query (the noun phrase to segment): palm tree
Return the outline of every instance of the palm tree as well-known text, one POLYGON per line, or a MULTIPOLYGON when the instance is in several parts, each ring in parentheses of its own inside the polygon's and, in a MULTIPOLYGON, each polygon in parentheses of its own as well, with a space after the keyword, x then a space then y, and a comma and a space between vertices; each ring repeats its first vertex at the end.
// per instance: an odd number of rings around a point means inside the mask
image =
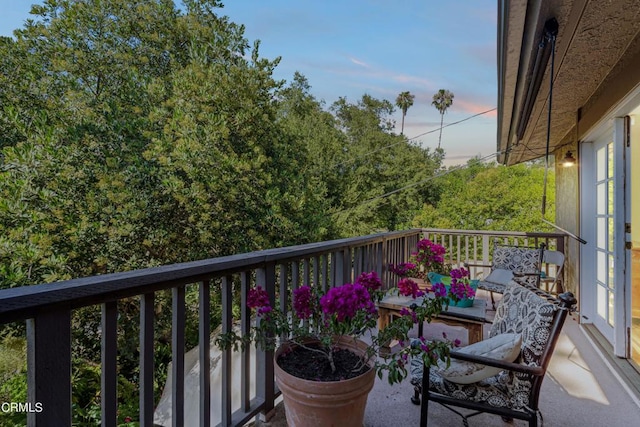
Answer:
POLYGON ((408 91, 405 91, 400 93, 396 99, 396 104, 402 111, 402 116, 401 135, 403 134, 405 117, 408 109, 413 105, 415 96, 408 91))
POLYGON ((441 122, 440 131, 439 135, 438 148, 440 148, 443 123, 443 118, 446 111, 453 103, 454 94, 449 91, 444 89, 440 89, 437 93, 433 95, 433 99, 432 103, 440 113, 441 117, 441 122))

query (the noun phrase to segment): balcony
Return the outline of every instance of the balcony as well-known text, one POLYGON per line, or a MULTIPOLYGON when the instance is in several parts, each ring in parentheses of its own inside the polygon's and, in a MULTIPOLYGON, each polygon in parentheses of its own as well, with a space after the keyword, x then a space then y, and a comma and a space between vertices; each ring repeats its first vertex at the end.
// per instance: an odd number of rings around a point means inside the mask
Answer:
MULTIPOLYGON (((257 282, 277 297, 283 309, 291 289, 303 283, 312 282, 325 288, 348 281, 360 272, 376 270, 388 287, 394 280, 387 270, 388 265, 404 261, 420 238, 426 236, 449 247, 449 262, 475 261, 487 264, 494 241, 535 246, 543 242, 550 248, 563 251, 566 243, 564 234, 544 233, 511 233, 423 229, 389 233, 302 245, 128 272, 0 291, 0 324, 10 323, 27 324, 28 400, 42 404, 42 412, 28 413, 28 425, 47 426, 72 425, 72 311, 97 305, 101 312, 101 328, 95 333, 101 353, 101 417, 103 426, 116 426, 118 410, 118 302, 133 302, 139 321, 139 336, 130 337, 139 351, 139 418, 141 426, 152 426, 158 395, 154 393, 154 361, 160 345, 153 329, 158 317, 155 301, 157 296, 171 294, 171 370, 168 375, 173 385, 170 389, 172 411, 176 419, 183 419, 186 411, 184 377, 187 319, 196 316, 197 342, 208 343, 211 335, 211 308, 220 308, 222 333, 235 327, 248 331, 251 319, 244 303, 248 288, 257 282), (216 305, 211 298, 212 287, 221 298, 216 305)), ((615 425, 633 425, 640 415, 640 409, 609 369, 575 321, 569 320, 543 387, 541 407, 546 425, 615 425)), ((209 426, 209 411, 219 413, 220 426, 242 426, 257 417, 267 425, 284 425, 281 412, 276 409, 279 394, 273 381, 273 354, 252 349, 233 355, 230 349, 221 353, 221 382, 212 385, 208 374, 199 378, 199 412, 202 426, 209 426)), ((419 408, 409 402, 412 390, 408 382, 392 387, 378 380, 370 397, 365 421, 367 426, 416 425, 419 418, 419 408)), ((437 405, 431 405, 432 425, 456 425, 455 415, 437 405)), ((210 368, 210 345, 199 346, 200 372, 208 372, 210 368)), ((499 417, 483 415, 472 419, 478 425, 503 425, 499 417)))

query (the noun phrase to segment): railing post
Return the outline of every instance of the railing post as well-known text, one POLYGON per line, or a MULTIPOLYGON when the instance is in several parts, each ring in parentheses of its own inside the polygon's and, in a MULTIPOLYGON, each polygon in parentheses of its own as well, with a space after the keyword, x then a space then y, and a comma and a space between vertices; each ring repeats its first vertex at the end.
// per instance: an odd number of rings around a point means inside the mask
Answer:
POLYGON ((28 401, 34 410, 27 413, 27 423, 29 427, 43 427, 70 426, 72 421, 71 390, 71 311, 57 311, 55 312, 45 312, 32 319, 27 319, 27 361, 28 401))

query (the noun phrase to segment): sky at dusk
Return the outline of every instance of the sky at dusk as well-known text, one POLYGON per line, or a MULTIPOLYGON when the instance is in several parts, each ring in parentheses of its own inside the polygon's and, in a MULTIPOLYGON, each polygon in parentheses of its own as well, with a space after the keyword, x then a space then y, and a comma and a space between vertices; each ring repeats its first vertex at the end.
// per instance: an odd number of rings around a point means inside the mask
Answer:
MULTIPOLYGON (((432 95, 442 88, 455 93, 454 103, 444 117, 445 126, 496 107, 497 92, 496 75, 496 0, 397 0, 393 2, 378 0, 227 0, 221 12, 234 22, 246 25, 245 36, 250 42, 261 40, 260 55, 270 59, 280 56, 282 60, 274 73, 275 78, 290 81, 297 70, 306 76, 315 97, 326 102, 327 107, 342 96, 355 103, 365 94, 394 102, 399 92, 408 91, 415 95, 415 103, 407 112, 404 135, 433 150, 438 144, 439 112, 431 105, 432 95)), ((450 165, 466 162, 470 157, 492 155, 496 150, 496 113, 493 111, 445 128, 442 135, 442 146, 446 152, 445 164, 450 165)), ((41 2, 34 0, 0 0, 0 35, 11 36, 14 29, 22 27, 29 16, 30 4, 41 2)), ((401 112, 395 114, 397 133, 400 133, 401 112)))

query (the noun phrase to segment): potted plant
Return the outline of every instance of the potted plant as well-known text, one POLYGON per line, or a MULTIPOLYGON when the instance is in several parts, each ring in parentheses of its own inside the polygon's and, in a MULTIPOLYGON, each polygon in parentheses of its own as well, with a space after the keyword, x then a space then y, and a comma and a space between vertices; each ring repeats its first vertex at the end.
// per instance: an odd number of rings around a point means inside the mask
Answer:
POLYGON ((323 426, 327 425, 362 426, 368 393, 373 386, 376 372, 381 379, 386 371, 390 384, 402 381, 408 374, 407 368, 410 357, 420 357, 430 366, 442 361, 448 365, 450 348, 460 343, 445 340, 430 342, 423 339, 420 346, 410 346, 409 333, 418 322, 429 321, 447 304, 447 297, 418 298, 424 295, 415 282, 407 281, 398 286, 397 293, 417 299, 411 310, 405 310, 385 329, 376 333, 377 311, 375 304, 385 295, 380 279, 375 272, 361 274, 354 282, 332 288, 325 292, 314 286, 303 286, 293 291, 289 306, 286 312, 274 306, 266 291, 259 286, 250 290, 247 297, 247 306, 255 311, 257 319, 249 337, 231 333, 218 339, 218 344, 224 347, 240 342, 245 345, 254 342, 262 348, 275 350, 274 362, 276 382, 284 397, 285 411, 289 426, 323 426), (382 351, 390 340, 397 340, 399 345, 396 351, 383 355, 382 351))
POLYGON ((445 260, 446 248, 426 238, 418 241, 415 252, 412 253, 409 261, 394 265, 390 265, 390 271, 402 278, 410 278, 420 285, 422 289, 428 289, 428 285, 431 281, 429 277, 430 272, 442 275, 448 275, 451 270, 451 265, 444 262, 445 260))
POLYGON ((449 298, 448 305, 460 307, 472 307, 479 280, 470 280, 470 272, 463 267, 455 268, 445 262, 446 247, 425 238, 418 241, 416 252, 412 253, 411 260, 412 261, 390 266, 390 271, 402 278, 416 278, 421 280, 411 279, 418 283, 424 278, 429 282, 429 286, 424 286, 420 289, 433 290, 436 295, 449 298))
POLYGON ((435 295, 449 296, 449 305, 460 307, 472 307, 479 280, 470 280, 470 272, 466 269, 461 267, 456 269, 451 270, 449 276, 444 276, 433 273, 429 273, 429 279, 432 285, 435 295))

